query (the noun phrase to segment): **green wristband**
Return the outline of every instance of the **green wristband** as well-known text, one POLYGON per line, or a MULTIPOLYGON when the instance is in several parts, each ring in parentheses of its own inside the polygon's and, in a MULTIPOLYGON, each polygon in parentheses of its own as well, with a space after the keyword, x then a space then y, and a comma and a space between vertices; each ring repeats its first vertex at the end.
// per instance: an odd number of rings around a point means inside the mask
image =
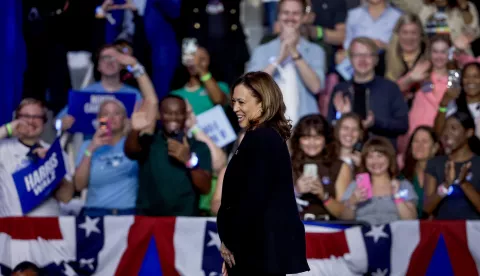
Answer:
POLYGON ((324 35, 323 28, 321 26, 317 26, 316 28, 317 32, 317 40, 322 40, 324 35))
POLYGON ((6 128, 8 137, 12 137, 13 133, 13 129, 12 128, 11 123, 7 123, 5 126, 6 128))
POLYGON ((439 107, 439 112, 444 113, 448 112, 447 111, 447 107, 439 107))
POLYGON ((200 80, 203 82, 205 82, 211 79, 212 78, 212 74, 210 72, 200 77, 200 80))
POLYGON ((91 157, 92 155, 91 150, 90 152, 87 148, 87 150, 85 150, 84 155, 87 157, 91 157))

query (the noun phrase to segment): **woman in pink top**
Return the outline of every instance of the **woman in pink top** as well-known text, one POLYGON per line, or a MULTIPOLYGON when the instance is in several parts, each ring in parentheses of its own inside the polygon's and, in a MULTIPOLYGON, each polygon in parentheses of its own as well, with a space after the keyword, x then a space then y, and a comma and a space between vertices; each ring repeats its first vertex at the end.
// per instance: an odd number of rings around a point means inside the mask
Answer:
POLYGON ((409 129, 408 133, 400 138, 398 144, 399 152, 403 153, 405 150, 410 136, 417 127, 422 125, 433 126, 440 102, 447 89, 448 73, 447 66, 449 62, 449 48, 451 47, 451 43, 447 37, 443 36, 434 36, 430 41, 429 55, 432 66, 430 77, 423 82, 420 89, 416 92, 411 109, 409 113, 409 129))

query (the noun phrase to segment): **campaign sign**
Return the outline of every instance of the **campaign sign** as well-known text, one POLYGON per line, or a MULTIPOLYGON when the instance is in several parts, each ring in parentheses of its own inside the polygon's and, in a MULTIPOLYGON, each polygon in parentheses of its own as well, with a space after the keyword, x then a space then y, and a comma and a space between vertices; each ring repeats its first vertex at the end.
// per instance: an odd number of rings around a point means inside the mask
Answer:
POLYGON ((100 106, 105 100, 116 99, 123 103, 127 111, 127 115, 130 117, 134 110, 136 99, 136 95, 132 93, 111 93, 107 92, 103 93, 95 92, 75 91, 71 90, 69 96, 68 114, 72 115, 75 119, 75 122, 69 131, 72 133, 80 132, 84 134, 95 134, 97 123, 97 114, 99 111, 100 106))
POLYGON ((197 124, 213 141, 218 147, 223 147, 236 140, 237 137, 223 109, 220 105, 218 105, 198 115, 197 116, 197 124))
POLYGON ((65 164, 59 138, 51 145, 44 159, 38 158, 37 160, 33 161, 26 167, 16 172, 12 176, 16 186, 22 209, 23 214, 26 214, 37 207, 45 200, 50 197, 52 193, 57 187, 66 174, 65 164))
POLYGON ((348 57, 341 62, 341 63, 336 66, 336 71, 347 81, 351 80, 354 72, 354 69, 348 57))

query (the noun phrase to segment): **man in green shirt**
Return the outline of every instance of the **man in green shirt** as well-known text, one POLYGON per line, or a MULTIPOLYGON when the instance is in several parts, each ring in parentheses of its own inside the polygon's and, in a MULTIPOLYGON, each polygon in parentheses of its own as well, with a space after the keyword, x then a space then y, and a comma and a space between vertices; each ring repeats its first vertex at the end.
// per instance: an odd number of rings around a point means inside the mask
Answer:
POLYGON ((189 74, 189 79, 185 86, 179 89, 172 91, 171 94, 179 96, 188 101, 192 106, 195 115, 200 114, 210 109, 216 105, 220 105, 225 106, 228 102, 229 88, 227 84, 223 82, 217 82, 209 71, 210 58, 207 51, 203 48, 199 47, 194 56, 193 60, 189 61, 185 66, 189 74))
POLYGON ((199 214, 198 205, 199 195, 209 193, 211 186, 212 173, 210 152, 206 144, 187 137, 183 131, 187 115, 186 102, 181 98, 170 94, 160 102, 159 107, 160 122, 156 125, 155 105, 149 107, 147 102, 132 115, 132 130, 129 134, 125 146, 125 152, 128 157, 139 162, 139 188, 137 200, 137 211, 138 215, 157 216, 195 216, 199 214))

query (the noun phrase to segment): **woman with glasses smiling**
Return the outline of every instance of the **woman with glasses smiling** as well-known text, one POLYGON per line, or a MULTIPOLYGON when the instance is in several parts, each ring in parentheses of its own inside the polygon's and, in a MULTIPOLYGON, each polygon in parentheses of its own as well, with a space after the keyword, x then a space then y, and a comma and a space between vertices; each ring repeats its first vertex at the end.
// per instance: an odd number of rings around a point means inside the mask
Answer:
MULTIPOLYGON (((0 128, 0 217, 11 216, 20 216, 24 215, 33 216, 60 216, 60 210, 58 201, 67 202, 72 198, 74 190, 71 181, 71 175, 69 168, 66 168, 67 174, 57 188, 31 211, 27 212, 22 212, 22 194, 17 191, 17 186, 12 175, 28 166, 40 158, 44 158, 50 145, 40 139, 45 127, 47 109, 41 101, 30 98, 25 98, 17 108, 15 114, 15 119, 11 122, 6 124, 0 128)), ((66 160, 65 154, 63 155, 64 161, 66 160)))

